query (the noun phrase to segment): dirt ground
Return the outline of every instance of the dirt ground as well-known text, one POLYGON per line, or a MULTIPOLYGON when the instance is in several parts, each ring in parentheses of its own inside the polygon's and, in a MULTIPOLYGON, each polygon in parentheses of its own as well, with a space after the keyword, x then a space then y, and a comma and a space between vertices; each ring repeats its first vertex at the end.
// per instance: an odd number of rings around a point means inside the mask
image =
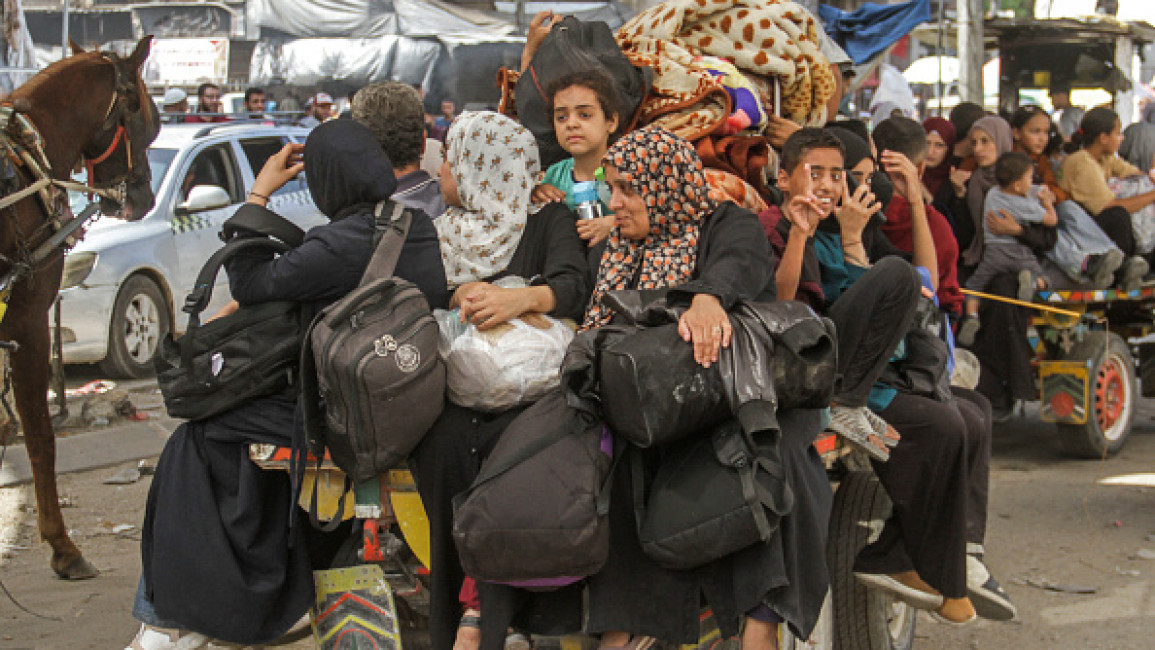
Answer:
MULTIPOLYGON (((918 622, 916 648, 1012 648, 1019 650, 1062 648, 1155 648, 1155 558, 1155 532, 1155 487, 1100 485, 1099 480, 1114 476, 1145 473, 1155 476, 1155 400, 1136 415, 1136 431, 1121 455, 1105 462, 1072 460, 1061 455, 1051 439, 1054 429, 1028 417, 996 431, 987 561, 1020 607, 1020 620, 1009 623, 979 622, 961 629, 949 628, 923 616, 918 622), (1068 591, 1050 591, 1032 585, 1051 584, 1068 591), (1072 588, 1094 590, 1089 594, 1070 593, 1072 588)), ((66 519, 79 546, 103 574, 95 580, 71 583, 56 579, 48 567, 48 548, 36 539, 30 487, 0 489, 0 581, 22 605, 49 621, 24 612, 0 593, 0 648, 122 648, 138 628, 129 611, 139 572, 139 531, 149 479, 123 486, 103 485, 102 480, 136 464, 133 460, 119 466, 59 477, 66 519)), ((293 647, 311 647, 307 641, 293 647)))

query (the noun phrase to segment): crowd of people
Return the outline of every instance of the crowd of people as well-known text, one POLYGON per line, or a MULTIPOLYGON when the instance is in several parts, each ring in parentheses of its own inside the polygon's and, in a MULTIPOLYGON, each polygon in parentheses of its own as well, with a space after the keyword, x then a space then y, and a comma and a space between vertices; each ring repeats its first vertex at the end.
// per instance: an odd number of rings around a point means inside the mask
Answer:
MULTIPOLYGON (((526 634, 582 632, 599 636, 601 647, 643 650, 656 642, 691 643, 699 637, 699 610, 705 601, 723 633, 751 649, 776 648, 781 625, 805 639, 814 627, 830 583, 823 553, 832 498, 826 472, 812 442, 827 429, 866 454, 894 506, 879 536, 856 557, 855 578, 953 624, 1014 618, 1016 609, 985 563, 992 425, 1022 400, 1035 397, 1027 335, 1029 312, 1008 303, 964 297, 961 287, 1029 301, 1039 288, 1080 286, 1136 288, 1147 275, 1155 240, 1142 215, 1155 201, 1155 124, 1124 125, 1108 107, 1087 111, 1067 138, 1049 113, 1029 105, 1004 118, 969 103, 921 124, 897 114, 875 124, 836 118, 820 129, 771 121, 779 156, 770 192, 752 202, 727 190, 743 182, 706 168, 692 144, 658 127, 626 131, 627 119, 609 75, 593 67, 563 76, 543 89, 558 141, 569 157, 542 170, 534 134, 510 117, 491 112, 456 113, 451 101, 430 121, 417 89, 400 82, 373 83, 352 96, 348 119, 328 119, 333 99, 321 92, 309 101, 310 137, 268 159, 242 211, 263 211, 268 196, 303 169, 316 204, 331 222, 310 231, 299 246, 279 257, 250 255, 227 266, 235 301, 293 300, 315 312, 354 289, 372 253, 375 203, 392 199, 415 215, 395 272, 421 289, 432 308, 457 309, 461 319, 484 331, 535 313, 573 321, 588 332, 621 322, 610 294, 623 289, 664 290, 668 305, 680 309, 679 331, 702 368, 717 364, 733 333, 729 312, 740 302, 799 301, 834 323, 838 354, 833 400, 816 421, 782 419, 778 445, 794 504, 770 539, 692 570, 672 570, 648 556, 639 542, 631 494, 645 493, 664 452, 636 449, 642 472, 613 474, 609 558, 599 573, 547 592, 473 580, 462 567, 453 535, 455 504, 525 405, 494 413, 449 403, 408 461, 430 520, 430 636, 434 648, 526 647, 526 634), (975 389, 950 385, 957 337, 983 367, 975 389), (576 219, 575 191, 592 182, 604 217, 576 219), (524 287, 502 285, 508 275, 526 279, 524 287), (435 174, 424 159, 442 149, 435 174)), ((144 624, 132 648, 197 647, 197 638, 254 644, 275 639, 300 618, 312 604, 311 571, 331 558, 332 541, 305 525, 293 525, 288 477, 247 463, 247 443, 287 444, 300 425, 295 396, 282 394, 179 428, 165 448, 149 498, 142 543, 144 564, 133 613, 144 624)), ((220 89, 207 85, 198 90, 198 112, 219 112, 220 89)), ((183 91, 169 90, 164 112, 181 113, 183 91)), ((263 112, 263 92, 250 88, 245 110, 263 112)), ((187 121, 218 119, 189 113, 187 121)))
MULTIPOLYGON (((339 111, 333 96, 325 92, 317 92, 306 98, 303 107, 293 95, 287 95, 279 102, 271 100, 265 90, 259 87, 250 87, 245 90, 241 109, 238 113, 227 109, 222 102, 222 89, 217 85, 207 81, 196 88, 196 107, 191 112, 188 92, 178 87, 167 88, 159 105, 162 123, 216 123, 234 120, 255 120, 263 122, 289 123, 311 129, 330 119, 350 117, 356 91, 350 92, 343 111, 339 111)), ((424 130, 429 138, 443 142, 449 128, 459 112, 453 99, 442 99, 438 105, 438 114, 423 113, 424 130)), ((424 91, 420 85, 414 84, 420 99, 424 102, 424 91)))

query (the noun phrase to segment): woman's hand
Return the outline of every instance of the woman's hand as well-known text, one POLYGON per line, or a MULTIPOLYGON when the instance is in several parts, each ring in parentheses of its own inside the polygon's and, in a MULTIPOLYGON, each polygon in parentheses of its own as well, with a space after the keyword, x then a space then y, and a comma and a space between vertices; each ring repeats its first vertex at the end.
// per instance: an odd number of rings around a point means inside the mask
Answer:
POLYGON ((488 283, 478 282, 471 282, 459 286, 454 292, 450 299, 449 308, 454 309, 459 308, 462 303, 465 296, 469 294, 480 285, 484 285, 488 283))
POLYGON ((678 330, 683 339, 693 345, 695 361, 706 368, 717 361, 720 348, 728 348, 731 340, 732 330, 729 318, 717 297, 707 294, 696 294, 690 307, 679 320, 678 330))
POLYGON ((1148 176, 1152 181, 1154 184, 1155 182, 1155 167, 1154 167, 1149 171, 1148 176))
POLYGON ((615 219, 612 215, 593 219, 579 219, 576 223, 576 228, 579 235, 582 239, 588 241, 588 245, 592 247, 608 237, 615 224, 615 219))
POLYGON ((564 202, 567 196, 565 192, 552 185, 546 184, 540 184, 535 187, 531 195, 531 201, 535 203, 543 203, 564 202))
POLYGON ((960 198, 966 194, 968 182, 972 175, 972 172, 959 169, 952 167, 950 174, 950 181, 954 189, 956 196, 960 198))
POLYGON ((991 211, 986 214, 986 224, 992 233, 1000 235, 1019 236, 1023 234, 1024 230, 1023 226, 1016 221, 1010 213, 1005 210, 1000 210, 997 212, 991 211))
POLYGON ((865 183, 860 184, 852 195, 849 189, 846 174, 842 181, 842 204, 835 211, 840 227, 843 239, 848 239, 861 241, 861 235, 872 216, 882 208, 881 203, 877 201, 869 186, 865 183))
POLYGON ((462 322, 470 322, 482 332, 507 322, 531 310, 532 302, 527 289, 514 289, 498 287, 487 283, 474 283, 462 298, 460 304, 462 322))
POLYGON ((780 149, 791 134, 803 128, 801 126, 789 119, 772 115, 768 115, 768 119, 765 134, 769 143, 776 148, 780 149))
POLYGON ((288 143, 282 149, 268 158, 254 182, 248 198, 250 202, 265 206, 269 197, 291 180, 295 178, 304 169, 303 156, 305 145, 297 143, 288 143))
POLYGON ((551 11, 547 10, 535 14, 528 27, 525 43, 521 59, 521 72, 525 70, 554 26, 565 17, 561 14, 556 14, 551 11))

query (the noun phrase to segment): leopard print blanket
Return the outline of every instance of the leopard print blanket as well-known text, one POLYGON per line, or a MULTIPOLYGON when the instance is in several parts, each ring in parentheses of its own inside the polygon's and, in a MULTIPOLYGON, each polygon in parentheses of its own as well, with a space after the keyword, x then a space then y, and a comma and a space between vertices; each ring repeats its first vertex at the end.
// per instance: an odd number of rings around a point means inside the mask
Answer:
POLYGON ((773 112, 775 77, 781 85, 781 115, 803 125, 822 125, 826 119, 825 103, 835 90, 835 82, 826 59, 819 50, 817 30, 821 29, 812 16, 795 3, 784 0, 668 0, 637 15, 617 31, 616 38, 624 53, 638 66, 648 66, 654 70, 654 84, 639 113, 638 126, 654 123, 692 142, 717 130, 731 111, 730 100, 720 81, 693 57, 705 55, 732 60, 759 91, 764 107, 773 112))

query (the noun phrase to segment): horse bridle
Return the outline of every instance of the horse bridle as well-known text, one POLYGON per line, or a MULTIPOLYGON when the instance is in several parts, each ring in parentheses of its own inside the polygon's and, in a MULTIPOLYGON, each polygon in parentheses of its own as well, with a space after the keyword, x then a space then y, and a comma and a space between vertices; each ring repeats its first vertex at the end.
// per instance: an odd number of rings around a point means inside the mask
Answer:
POLYGON ((127 168, 123 174, 104 183, 108 186, 125 185, 137 179, 140 175, 134 164, 132 142, 124 123, 129 111, 121 105, 121 96, 133 92, 137 92, 141 111, 147 111, 145 103, 148 100, 140 86, 135 80, 127 80, 111 54, 102 53, 101 57, 115 68, 116 79, 111 100, 101 127, 101 134, 116 126, 111 142, 99 155, 93 157, 81 152, 88 175, 88 183, 95 185, 94 171, 96 166, 105 162, 119 149, 123 141, 127 168))

